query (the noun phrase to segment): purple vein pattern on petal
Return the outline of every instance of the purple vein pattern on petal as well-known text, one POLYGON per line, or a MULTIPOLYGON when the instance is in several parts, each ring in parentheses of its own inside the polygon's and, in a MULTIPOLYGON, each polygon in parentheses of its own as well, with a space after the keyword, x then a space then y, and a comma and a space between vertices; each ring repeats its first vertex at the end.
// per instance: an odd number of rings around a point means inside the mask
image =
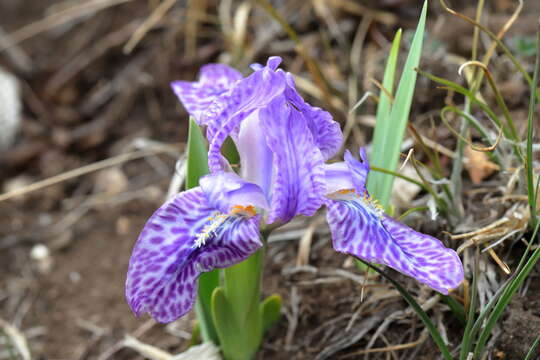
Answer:
POLYGON ((359 152, 360 160, 355 159, 353 155, 347 149, 344 155, 345 163, 347 164, 350 171, 350 175, 358 194, 362 194, 367 191, 365 187, 367 176, 370 170, 367 156, 364 148, 360 148, 359 152))
POLYGON ((208 205, 206 197, 200 187, 181 193, 158 209, 148 221, 135 245, 129 265, 126 283, 126 298, 133 312, 138 316, 147 311, 159 322, 170 322, 182 316, 192 308, 197 290, 197 279, 202 271, 208 271, 216 267, 228 266, 246 258, 261 245, 257 232, 260 219, 256 216, 251 218, 233 217, 226 217, 201 247, 195 246, 195 240, 197 236, 209 222, 209 218, 216 215, 216 210, 208 205))
POLYGON ((210 141, 208 158, 211 172, 222 170, 220 159, 220 149, 227 136, 231 135, 235 141, 242 121, 255 111, 268 105, 270 101, 284 92, 286 82, 284 73, 281 71, 276 71, 268 66, 256 71, 245 79, 239 81, 231 91, 219 97, 203 115, 203 122, 208 124, 207 137, 210 141))
POLYGON ((356 256, 369 262, 382 263, 419 281, 444 294, 448 294, 448 291, 458 286, 463 281, 463 269, 459 258, 453 250, 445 247, 439 240, 427 235, 419 233, 385 215, 381 215, 363 203, 361 199, 344 201, 328 201, 328 207, 327 218, 331 231, 335 250, 356 256))
POLYGON ((241 73, 234 69, 224 64, 209 64, 201 67, 199 81, 195 82, 179 81, 172 82, 171 86, 176 95, 184 105, 190 115, 193 116, 199 125, 203 125, 201 116, 206 109, 211 105, 215 98, 229 90, 238 80, 242 79, 241 73))
POLYGON ((277 98, 265 108, 260 111, 261 127, 267 138, 267 144, 273 153, 274 183, 271 193, 271 209, 268 216, 268 224, 278 219, 286 222, 297 215, 312 216, 323 203, 325 190, 323 158, 319 149, 315 146, 313 137, 308 128, 307 120, 304 115, 287 103, 284 97, 277 98))
POLYGON ((331 114, 317 107, 313 107, 304 100, 295 89, 294 81, 291 74, 286 73, 288 86, 286 92, 287 100, 293 104, 298 109, 302 112, 308 121, 308 126, 314 138, 315 144, 321 151, 325 160, 332 158, 339 150, 342 144, 343 140, 342 132, 339 123, 333 120, 331 114))

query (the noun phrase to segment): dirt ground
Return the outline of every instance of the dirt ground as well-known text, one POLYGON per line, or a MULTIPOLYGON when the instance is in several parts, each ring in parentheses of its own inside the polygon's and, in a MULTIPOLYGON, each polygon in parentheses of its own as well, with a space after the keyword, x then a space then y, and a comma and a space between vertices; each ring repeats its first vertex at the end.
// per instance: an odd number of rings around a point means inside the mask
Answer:
MULTIPOLYGON (((146 220, 163 201, 178 158, 186 142, 187 115, 167 86, 172 79, 194 79, 201 64, 240 57, 242 61, 264 61, 268 55, 282 55, 287 69, 307 74, 290 41, 260 9, 252 10, 257 34, 257 18, 268 21, 271 40, 257 46, 255 35, 247 39, 252 45, 239 55, 231 51, 231 41, 220 32, 217 0, 203 1, 206 13, 196 22, 198 7, 179 1, 128 55, 122 49, 156 6, 157 1, 110 1, 108 7, 79 15, 51 16, 80 1, 57 1, 1 0, 0 5, 0 41, 13 34, 21 42, 0 54, 0 66, 19 78, 23 105, 21 128, 12 147, 0 153, 0 188, 5 192, 112 157, 146 152, 137 159, 120 159, 117 166, 105 167, 0 203, 0 318, 22 331, 35 360, 69 360, 144 359, 136 351, 121 347, 126 334, 175 354, 189 347, 194 314, 169 325, 155 324, 149 317, 135 318, 124 300, 124 281, 131 249, 146 220)), ((366 359, 365 348, 379 349, 398 344, 410 344, 401 350, 372 352, 371 359, 437 359, 437 350, 421 323, 391 285, 374 275, 364 284, 352 262, 332 249, 323 214, 313 220, 300 219, 275 235, 269 245, 263 294, 280 293, 284 304, 282 320, 268 333, 257 359, 366 359), (310 225, 315 228, 309 254, 299 261, 298 240, 310 225)), ((521 360, 540 331, 540 271, 537 266, 509 308, 490 347, 491 359, 521 360)), ((351 43, 363 18, 358 13, 335 10, 339 33, 335 34, 308 3, 290 20, 316 56, 327 45, 334 50, 320 55, 326 71, 346 100, 346 74, 337 55, 351 43)), ((458 81, 456 57, 470 56, 472 29, 433 2, 428 24, 428 35, 422 65, 423 70, 458 81)), ((369 78, 382 78, 382 61, 393 31, 399 27, 413 29, 420 9, 415 1, 366 1, 366 8, 392 16, 388 24, 375 20, 369 27, 359 66, 361 92, 375 89, 369 78)), ((464 224, 451 224, 444 220, 426 221, 427 216, 409 218, 411 226, 436 236, 455 249, 460 244, 450 241, 448 234, 484 226, 515 204, 485 205, 487 197, 476 190, 487 188, 498 194, 508 181, 508 174, 493 174, 480 185, 472 184, 470 173, 463 171, 463 202, 468 215, 464 224)), ((432 128, 429 117, 448 102, 448 96, 425 78, 419 77, 411 121, 426 135, 435 135, 441 144, 454 149, 456 140, 444 126, 432 128)), ((499 57, 493 61, 493 70, 521 133, 526 125, 528 91, 523 81, 511 72, 509 62, 499 57)), ((393 273, 423 304, 430 304, 430 314, 454 347, 459 343, 462 327, 435 293, 394 272, 393 273)), ((531 0, 507 36, 510 45, 534 35, 540 6, 531 0)), ((510 0, 496 0, 486 8, 486 24, 496 31, 508 20, 516 6, 510 0)), ((371 138, 370 115, 374 113, 374 104, 366 104, 351 135, 353 146, 365 144, 371 138)), ((515 238, 497 252, 513 270, 525 246, 515 238)), ((486 281, 492 291, 505 279, 503 272, 485 256, 486 281)), ((6 348, 0 331, 0 359, 17 359, 6 348)), ((456 0, 455 7, 473 17, 474 8, 456 0)), ((337 120, 345 124, 347 111, 332 111, 337 120)), ((521 58, 530 68, 532 59, 524 50, 521 58)), ((311 93, 307 97, 319 106, 327 106, 311 93)), ((463 302, 462 288, 453 295, 463 302)), ((291 9, 299 5, 284 1, 291 9)), ((447 166, 452 159, 442 157, 447 166)), ((462 103, 457 96, 451 102, 462 103)))

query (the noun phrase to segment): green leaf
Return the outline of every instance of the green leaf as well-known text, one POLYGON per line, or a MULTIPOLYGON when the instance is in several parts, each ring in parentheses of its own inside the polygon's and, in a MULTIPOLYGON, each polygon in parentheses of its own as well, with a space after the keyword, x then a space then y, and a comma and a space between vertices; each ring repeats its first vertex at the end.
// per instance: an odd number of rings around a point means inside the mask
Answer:
POLYGON ((540 342, 540 335, 538 335, 533 343, 526 356, 524 360, 532 360, 536 349, 540 342))
MULTIPOLYGON (((418 24, 396 93, 394 101, 391 107, 389 115, 385 117, 387 111, 385 102, 381 102, 383 107, 380 111, 380 115, 385 121, 379 125, 379 118, 377 120, 375 131, 383 135, 377 135, 377 142, 373 143, 371 158, 370 163, 377 167, 384 168, 393 171, 397 168, 400 152, 400 148, 403 138, 411 107, 416 82, 417 74, 415 70, 419 65, 424 35, 427 10, 427 1, 425 1, 422 10, 418 24), (376 128, 380 126, 384 127, 382 131, 376 128)), ((380 201, 381 205, 386 208, 389 203, 394 177, 384 174, 372 172, 368 176, 368 189, 371 195, 380 201)), ((389 86, 392 70, 387 67, 385 74, 388 70, 388 84, 389 86)), ((376 114, 379 116, 379 108, 376 114)), ((393 65, 389 62, 389 66, 393 65)))
POLYGON ((470 351, 473 341, 473 333, 472 333, 475 321, 474 316, 476 312, 478 292, 477 289, 477 283, 479 275, 479 260, 480 256, 479 252, 479 248, 477 246, 475 256, 473 278, 472 287, 470 288, 471 294, 470 299, 469 310, 465 327, 464 334, 462 340, 459 358, 461 360, 466 360, 469 355, 470 351))
MULTIPOLYGON (((386 135, 391 129, 391 123, 389 119, 391 108, 392 99, 388 96, 387 92, 391 95, 393 94, 394 82, 401 39, 402 32, 400 28, 396 33, 391 48, 387 63, 385 69, 382 86, 385 91, 381 90, 379 94, 379 101, 376 114, 376 124, 373 137, 373 149, 384 149, 384 145, 388 138, 386 135)), ((384 156, 385 152, 380 152, 380 157, 384 156)), ((375 158, 372 154, 372 160, 375 158)))
POLYGON ((272 294, 261 302, 260 306, 260 310, 262 318, 262 324, 263 332, 265 332, 276 323, 278 322, 281 317, 282 299, 280 295, 276 294, 272 294))
POLYGON ((190 347, 193 346, 199 345, 201 342, 201 331, 200 322, 197 320, 195 320, 193 327, 189 344, 190 347))
MULTIPOLYGON (((206 140, 195 120, 190 117, 189 126, 187 150, 186 179, 186 190, 198 186, 200 177, 209 173, 208 165, 206 140)), ((204 273, 199 278, 197 302, 196 303, 196 312, 201 334, 205 342, 211 341, 219 345, 219 339, 212 320, 210 303, 212 294, 214 290, 219 284, 219 272, 215 270, 210 272, 204 273)))
POLYGON ((240 163, 240 156, 236 147, 236 146, 231 137, 227 137, 224 142, 222 146, 221 153, 222 151, 223 156, 225 156, 231 165, 240 163))
POLYGON ((532 83, 530 87, 530 94, 528 118, 527 135, 526 158, 527 182, 528 198, 530 213, 531 214, 530 219, 531 225, 534 227, 537 221, 537 210, 536 193, 534 183, 533 154, 534 132, 535 134, 534 123, 536 104, 536 90, 538 85, 538 81, 540 68, 540 26, 537 31, 536 53, 533 77, 532 83))
POLYGON ((257 351, 262 340, 262 319, 260 309, 260 284, 262 255, 263 251, 259 250, 244 261, 223 270, 224 285, 214 290, 212 298, 212 315, 221 343, 220 343, 225 360, 251 360, 257 351))
POLYGON ((200 128, 192 117, 189 118, 189 127, 187 148, 186 181, 186 189, 191 189, 199 185, 199 178, 209 173, 207 151, 207 142, 200 128))

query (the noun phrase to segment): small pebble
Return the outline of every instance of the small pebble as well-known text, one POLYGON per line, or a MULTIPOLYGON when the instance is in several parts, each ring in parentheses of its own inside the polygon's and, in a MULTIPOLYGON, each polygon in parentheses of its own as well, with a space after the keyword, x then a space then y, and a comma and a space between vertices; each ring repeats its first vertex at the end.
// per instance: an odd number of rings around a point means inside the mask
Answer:
POLYGON ((7 150, 14 142, 17 131, 20 127, 21 117, 21 100, 19 88, 19 84, 17 78, 0 68, 0 151, 7 150))

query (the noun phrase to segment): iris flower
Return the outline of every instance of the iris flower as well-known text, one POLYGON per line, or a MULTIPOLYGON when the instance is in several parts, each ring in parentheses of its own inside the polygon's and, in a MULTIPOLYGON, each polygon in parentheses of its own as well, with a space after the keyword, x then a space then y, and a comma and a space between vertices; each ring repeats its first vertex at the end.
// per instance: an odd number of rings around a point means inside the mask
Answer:
POLYGON ((443 293, 459 285, 463 277, 463 270, 457 254, 432 237, 416 232, 385 215, 370 198, 365 188, 365 180, 369 169, 363 149, 359 162, 348 152, 343 163, 324 164, 340 149, 342 141, 341 129, 329 113, 306 103, 296 91, 292 75, 278 68, 281 58, 271 57, 265 66, 254 64, 254 73, 244 78, 236 71, 224 65, 212 64, 203 67, 198 82, 174 82, 171 86, 188 111, 206 131, 209 147, 208 158, 211 174, 201 178, 198 187, 180 193, 160 207, 148 221, 141 233, 133 251, 129 266, 126 284, 126 298, 136 316, 148 311, 158 322, 169 322, 179 318, 192 308, 197 293, 197 279, 202 272, 228 267, 247 258, 261 247, 260 229, 270 224, 275 227, 285 224, 297 215, 311 216, 325 204, 335 250, 370 261, 385 264, 443 293), (233 138, 240 155, 240 172, 235 174, 220 151, 227 136, 233 138))
POLYGON ((415 231, 385 214, 380 206, 370 196, 365 186, 369 166, 364 148, 360 152, 360 161, 355 159, 349 151, 344 154, 345 162, 326 165, 327 219, 331 232, 334 247, 336 251, 352 255, 367 261, 387 265, 404 274, 410 276, 445 295, 463 281, 464 274, 461 262, 456 252, 444 246, 438 239, 415 231))
POLYGON ((239 81, 237 72, 223 65, 208 65, 203 68, 198 83, 176 82, 172 84, 173 89, 199 124, 205 126, 210 145, 208 154, 211 173, 200 180, 200 186, 177 195, 158 209, 145 225, 134 248, 129 266, 126 284, 126 297, 135 314, 149 312, 159 322, 170 322, 188 312, 195 301, 198 276, 203 272, 230 266, 245 259, 262 246, 259 233, 260 227, 269 224, 280 225, 299 215, 312 216, 325 202, 324 173, 324 161, 334 155, 341 144, 341 130, 329 113, 306 103, 296 91, 291 75, 276 68, 282 59, 275 57, 268 59, 267 66, 254 65, 255 72, 239 81), (220 152, 222 143, 229 136, 235 141, 241 160, 241 174, 235 174, 220 152))

